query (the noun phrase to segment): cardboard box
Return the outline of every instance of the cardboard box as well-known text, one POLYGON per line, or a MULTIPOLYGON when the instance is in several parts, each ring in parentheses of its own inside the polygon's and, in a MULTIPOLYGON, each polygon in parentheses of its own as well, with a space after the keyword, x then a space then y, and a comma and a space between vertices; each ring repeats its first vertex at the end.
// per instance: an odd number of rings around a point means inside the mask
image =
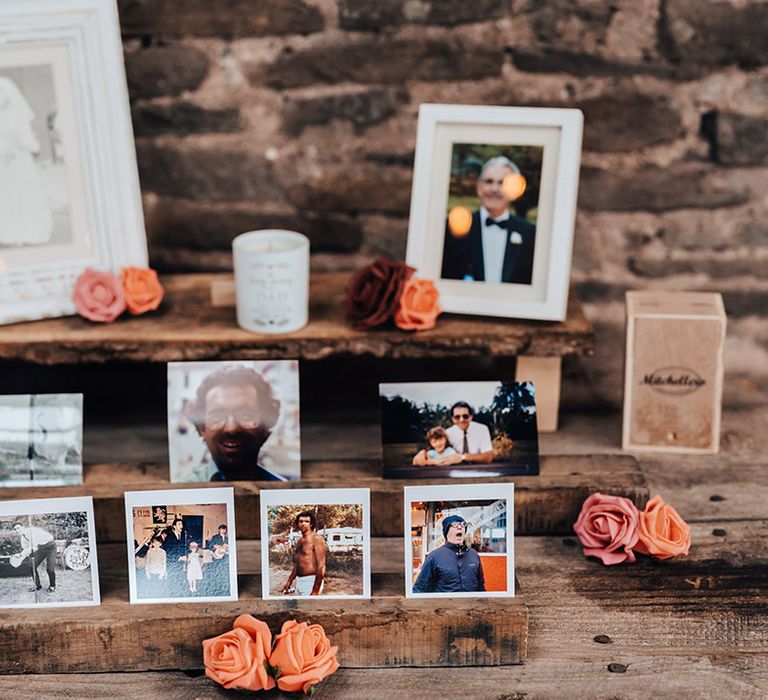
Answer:
POLYGON ((626 297, 627 327, 622 444, 623 450, 711 454, 719 451, 723 373, 723 354, 726 331, 726 316, 721 295, 717 293, 655 292, 627 292, 626 297))

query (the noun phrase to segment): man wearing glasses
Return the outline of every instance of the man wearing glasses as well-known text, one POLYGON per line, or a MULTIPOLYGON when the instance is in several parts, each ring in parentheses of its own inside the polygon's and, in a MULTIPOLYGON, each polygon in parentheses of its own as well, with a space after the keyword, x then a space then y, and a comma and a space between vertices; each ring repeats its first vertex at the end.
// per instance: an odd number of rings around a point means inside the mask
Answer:
MULTIPOLYGON (((429 461, 429 465, 448 466, 466 463, 490 464, 493 460, 494 454, 490 432, 487 426, 474 420, 474 412, 470 405, 462 400, 451 406, 450 415, 453 425, 445 430, 446 435, 455 453, 436 460, 429 461)), ((422 449, 413 458, 412 463, 416 466, 424 466, 428 464, 427 451, 422 449)))
POLYGON ((224 365, 207 376, 198 389, 192 419, 199 434, 206 443, 212 460, 218 470, 211 477, 212 481, 254 480, 275 481, 286 481, 285 477, 271 471, 259 464, 259 454, 279 418, 280 403, 274 397, 270 386, 259 373, 250 368, 237 365, 224 365))
POLYGON ((482 167, 476 185, 476 191, 481 206, 472 215, 470 230, 452 230, 448 221, 446 225, 441 278, 492 283, 508 283, 530 285, 532 281, 533 261, 536 227, 534 223, 510 212, 510 188, 504 184, 511 177, 521 177, 519 168, 505 156, 497 156, 487 161, 482 167))
POLYGON ((445 431, 452 446, 461 458, 460 462, 469 463, 491 463, 494 455, 490 432, 487 426, 473 420, 474 416, 473 410, 468 403, 460 401, 451 406, 450 413, 453 425, 445 431))
POLYGON ((485 592, 484 576, 479 555, 464 542, 467 531, 467 523, 459 515, 450 515, 442 520, 442 530, 446 543, 429 553, 413 587, 415 593, 485 592))

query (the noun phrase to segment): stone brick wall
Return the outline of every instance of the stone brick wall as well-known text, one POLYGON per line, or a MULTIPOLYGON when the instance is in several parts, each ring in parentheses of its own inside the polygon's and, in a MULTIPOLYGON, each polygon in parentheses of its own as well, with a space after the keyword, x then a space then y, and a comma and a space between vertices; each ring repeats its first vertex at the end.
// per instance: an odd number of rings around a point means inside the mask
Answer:
POLYGON ((626 289, 652 288, 718 290, 724 294, 729 317, 727 402, 759 402, 768 388, 768 3, 756 0, 398 0, 119 0, 129 86, 152 261, 165 270, 229 269, 231 238, 246 229, 274 226, 299 229, 311 236, 315 269, 351 269, 376 254, 404 256, 418 104, 425 102, 578 107, 585 113, 585 137, 575 247, 573 277, 598 331, 598 358, 571 366, 565 400, 620 403, 623 348, 623 295, 626 289))

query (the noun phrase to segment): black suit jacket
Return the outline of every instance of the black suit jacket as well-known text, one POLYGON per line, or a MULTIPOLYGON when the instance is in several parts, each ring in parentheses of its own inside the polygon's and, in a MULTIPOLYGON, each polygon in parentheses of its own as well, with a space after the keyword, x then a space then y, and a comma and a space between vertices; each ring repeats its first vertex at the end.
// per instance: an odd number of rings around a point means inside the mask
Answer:
MULTIPOLYGON (((462 237, 453 236, 446 221, 441 278, 446 279, 484 281, 484 260, 482 242, 482 230, 479 211, 475 211, 472 216, 472 223, 469 233, 462 237)), ((536 227, 532 222, 512 214, 503 224, 508 234, 502 271, 502 283, 531 284, 536 227), (512 239, 515 232, 519 234, 522 241, 515 244, 512 239)))

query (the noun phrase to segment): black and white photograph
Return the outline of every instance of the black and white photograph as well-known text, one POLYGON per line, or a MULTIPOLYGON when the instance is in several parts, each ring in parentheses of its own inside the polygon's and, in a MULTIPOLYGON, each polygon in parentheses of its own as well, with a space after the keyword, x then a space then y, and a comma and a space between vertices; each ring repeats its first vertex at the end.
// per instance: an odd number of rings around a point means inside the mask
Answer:
POLYGON ((416 276, 434 281, 439 293, 442 310, 451 313, 563 321, 567 306, 579 170, 583 114, 577 109, 568 109, 459 105, 420 104, 406 261, 417 270, 416 276))
POLYGON ((262 589, 264 598, 370 598, 370 494, 368 489, 314 489, 276 490, 270 489, 261 491, 261 541, 267 545, 262 547, 262 589))
POLYGON ((83 421, 83 394, 33 394, 29 395, 0 395, 0 487, 45 486, 61 486, 81 484, 83 478, 82 455, 83 421))
POLYGON ((130 593, 131 603, 195 602, 237 600, 237 573, 233 489, 228 488, 132 492, 125 493, 130 593))
POLYGON ((388 383, 379 385, 381 418, 383 474, 385 478, 470 478, 509 475, 535 475, 539 473, 538 437, 534 385, 529 382, 499 381, 477 382, 428 382, 388 383))
POLYGON ((65 3, 0 2, 0 247, 0 286, 4 300, 0 307, 0 324, 66 315, 76 312, 71 298, 75 280, 88 267, 116 272, 125 266, 147 267, 147 248, 116 6, 115 0, 69 0, 65 3))
POLYGON ((6 501, 0 502, 0 608, 64 607, 100 604, 100 596, 92 497, 6 501))
POLYGON ((51 64, 0 67, 0 211, 3 215, 3 226, 0 230, 0 249, 51 244, 65 244, 73 241, 64 151, 57 121, 59 111, 51 64))
POLYGON ((407 597, 470 597, 477 596, 498 597, 515 595, 514 557, 514 484, 505 484, 405 487, 405 564, 407 597))
POLYGON ((168 364, 168 430, 171 482, 286 481, 300 479, 301 464, 299 386, 299 368, 296 360, 269 360, 265 361, 173 362, 168 364))

